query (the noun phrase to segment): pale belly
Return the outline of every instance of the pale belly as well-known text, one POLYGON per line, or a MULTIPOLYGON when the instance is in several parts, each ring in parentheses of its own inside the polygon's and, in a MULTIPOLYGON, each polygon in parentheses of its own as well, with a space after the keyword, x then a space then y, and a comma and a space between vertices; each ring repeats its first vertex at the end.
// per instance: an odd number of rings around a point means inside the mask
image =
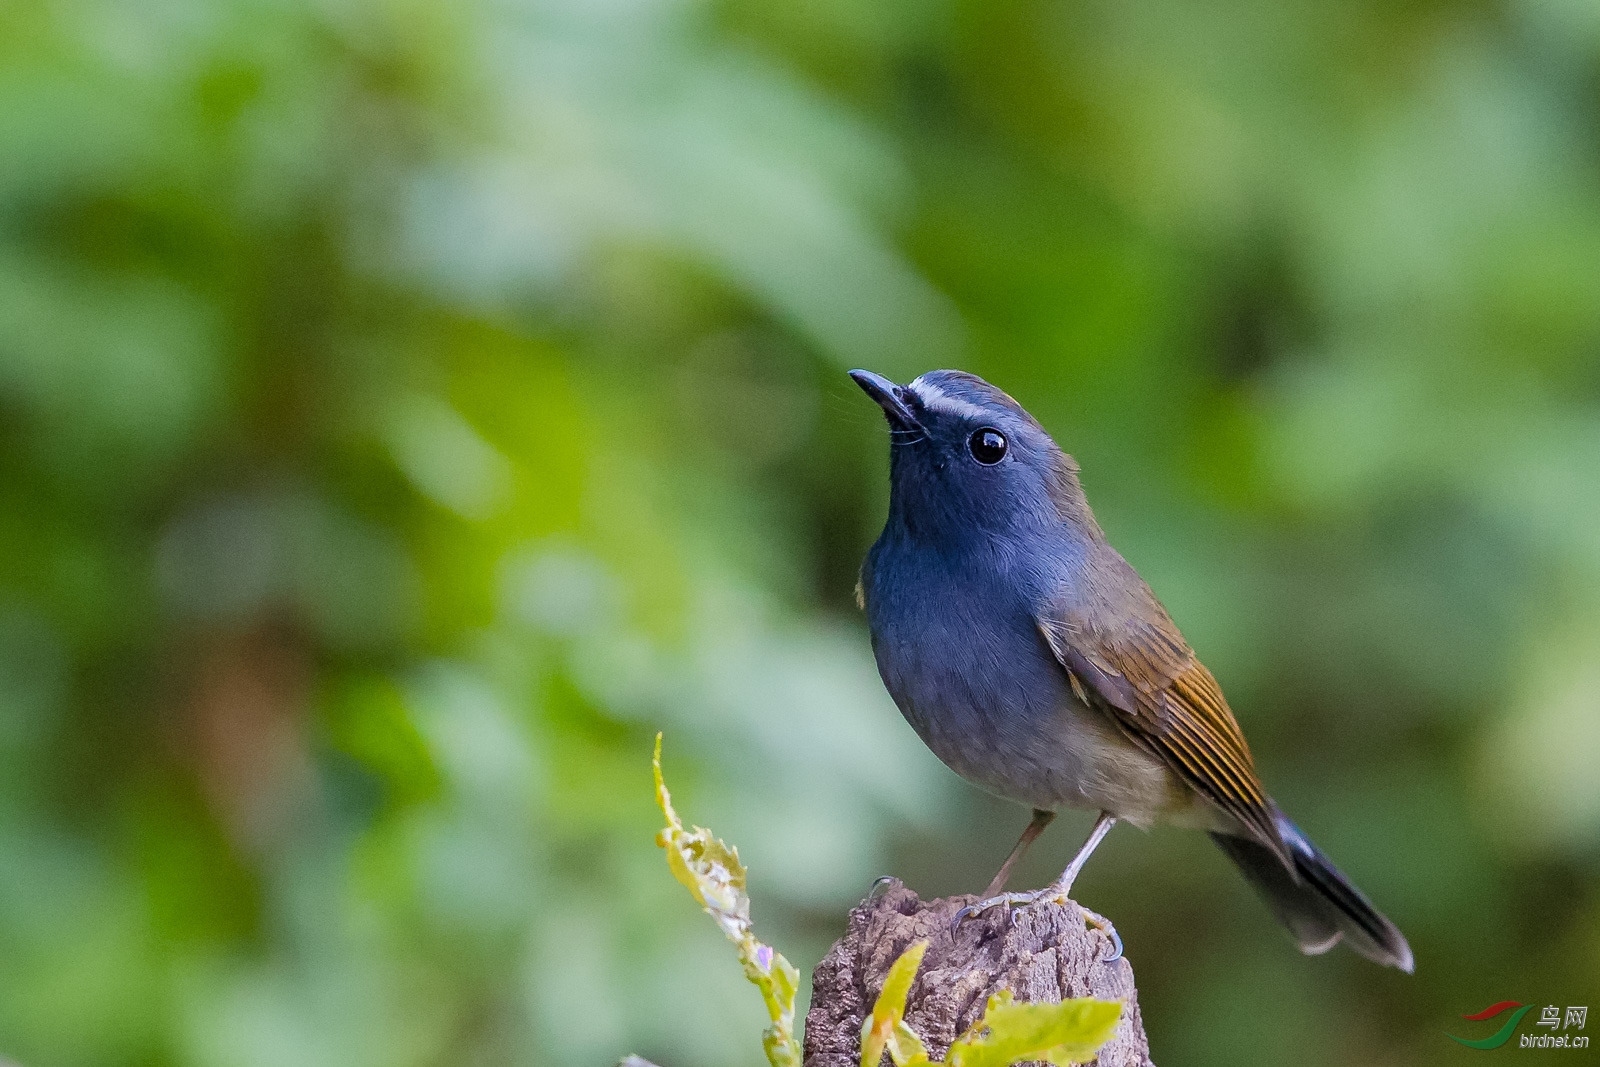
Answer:
POLYGON ((1015 710, 972 706, 952 715, 948 706, 904 704, 901 712, 934 754, 960 776, 995 795, 1039 809, 1080 808, 1108 812, 1142 827, 1160 821, 1210 823, 1209 813, 1190 811, 1195 797, 1162 761, 1126 739, 1100 713, 1069 699, 1047 716, 1013 717, 1008 724, 1002 721, 1015 710))
POLYGON ((937 615, 912 613, 920 626, 875 619, 873 647, 883 681, 906 719, 933 752, 957 774, 988 792, 1038 809, 1074 807, 1105 811, 1144 827, 1158 820, 1210 827, 1214 817, 1159 757, 1138 746, 1104 713, 1082 704, 1027 617, 1007 619, 1002 613, 985 611, 980 619, 949 608, 937 615))

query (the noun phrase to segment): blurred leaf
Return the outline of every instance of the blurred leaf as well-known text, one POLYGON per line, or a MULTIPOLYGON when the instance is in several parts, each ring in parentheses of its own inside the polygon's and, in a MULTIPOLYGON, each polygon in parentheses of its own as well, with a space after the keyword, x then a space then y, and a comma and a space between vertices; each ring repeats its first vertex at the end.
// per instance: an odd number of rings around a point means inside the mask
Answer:
POLYGON ((357 760, 381 778, 398 802, 420 801, 437 795, 443 782, 427 743, 410 717, 403 694, 390 680, 381 677, 353 676, 343 680, 326 695, 329 737, 334 746, 357 760))

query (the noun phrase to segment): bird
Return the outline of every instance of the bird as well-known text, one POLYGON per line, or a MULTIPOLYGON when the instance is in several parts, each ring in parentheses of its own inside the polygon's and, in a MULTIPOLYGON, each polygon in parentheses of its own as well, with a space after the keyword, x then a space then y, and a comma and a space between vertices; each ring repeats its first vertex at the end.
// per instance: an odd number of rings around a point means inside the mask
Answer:
MULTIPOLYGON (((1414 957, 1405 937, 1279 808, 1260 783, 1249 747, 1222 691, 1146 582, 1108 542, 1085 497, 1076 463, 1015 399, 977 376, 958 370, 933 370, 902 386, 871 371, 853 370, 849 375, 884 412, 890 435, 890 495, 884 528, 864 558, 856 591, 882 681, 907 722, 942 762, 980 789, 1032 808, 1033 818, 979 901, 961 910, 956 923, 994 908, 1067 900, 1073 882, 1097 846, 1119 820, 1144 828, 1158 822, 1205 831, 1251 884, 1305 955, 1324 953, 1341 941, 1375 963, 1412 972, 1414 957), (1091 834, 1058 879, 1034 893, 1003 893, 1012 868, 1062 807, 1098 811, 1091 834)), ((1122 943, 1108 919, 1084 909, 1086 921, 1108 933, 1119 956, 1122 943)))

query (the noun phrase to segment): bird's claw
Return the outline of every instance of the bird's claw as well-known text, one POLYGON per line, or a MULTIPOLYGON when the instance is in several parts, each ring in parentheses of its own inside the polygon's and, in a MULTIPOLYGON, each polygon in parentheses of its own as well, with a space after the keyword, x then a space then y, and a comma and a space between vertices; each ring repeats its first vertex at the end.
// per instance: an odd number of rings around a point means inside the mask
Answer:
POLYGON ((877 898, 881 890, 896 880, 895 876, 886 875, 878 878, 873 882, 868 895, 868 901, 873 900, 877 898))
POLYGON ((1102 962, 1109 963, 1122 958, 1124 950, 1123 943, 1113 924, 1103 916, 1080 906, 1085 918, 1086 925, 1098 930, 1108 938, 1111 943, 1112 951, 1110 955, 1102 957, 1102 962))

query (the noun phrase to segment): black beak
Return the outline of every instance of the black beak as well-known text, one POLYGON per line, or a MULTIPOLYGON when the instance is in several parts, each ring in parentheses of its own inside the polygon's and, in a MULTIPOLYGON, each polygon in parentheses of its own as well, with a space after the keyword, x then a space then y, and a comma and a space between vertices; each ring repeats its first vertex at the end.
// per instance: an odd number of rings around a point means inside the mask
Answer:
POLYGON ((920 424, 903 397, 905 390, 882 376, 872 372, 858 369, 850 371, 849 376, 882 408, 893 429, 919 429, 920 424))

